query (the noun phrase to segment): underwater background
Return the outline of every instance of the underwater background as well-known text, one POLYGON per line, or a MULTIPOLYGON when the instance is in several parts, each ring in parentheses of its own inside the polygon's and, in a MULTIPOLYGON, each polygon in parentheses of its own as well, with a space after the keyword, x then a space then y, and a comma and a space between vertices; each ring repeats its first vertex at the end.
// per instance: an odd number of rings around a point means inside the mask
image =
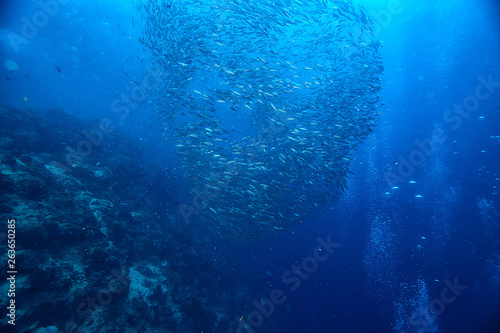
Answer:
POLYGON ((2 317, 1 332, 500 332, 500 8, 498 1, 294 0, 266 1, 218 0, 152 0, 134 1, 20 0, 0 3, 0 188, 1 242, 4 250, 0 287, 2 317))

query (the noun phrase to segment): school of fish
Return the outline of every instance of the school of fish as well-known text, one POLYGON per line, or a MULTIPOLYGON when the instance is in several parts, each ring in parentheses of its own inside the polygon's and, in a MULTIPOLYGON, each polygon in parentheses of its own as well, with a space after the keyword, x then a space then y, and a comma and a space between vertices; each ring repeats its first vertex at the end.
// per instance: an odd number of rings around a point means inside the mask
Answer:
POLYGON ((353 149, 369 135, 379 115, 380 102, 379 93, 383 69, 379 42, 373 34, 371 20, 362 6, 346 0, 203 0, 193 1, 171 0, 143 0, 138 7, 144 16, 145 26, 141 41, 151 52, 153 61, 163 72, 158 102, 154 111, 165 133, 174 143, 184 170, 184 177, 192 188, 193 203, 188 205, 199 219, 222 236, 246 241, 277 232, 317 214, 325 205, 334 202, 345 189, 353 149))

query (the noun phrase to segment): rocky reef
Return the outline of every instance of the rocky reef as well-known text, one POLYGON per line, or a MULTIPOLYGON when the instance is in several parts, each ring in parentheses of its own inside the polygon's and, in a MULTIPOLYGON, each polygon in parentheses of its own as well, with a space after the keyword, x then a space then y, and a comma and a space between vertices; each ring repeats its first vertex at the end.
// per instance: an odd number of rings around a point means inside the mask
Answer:
MULTIPOLYGON (((103 139, 90 129, 99 127, 101 122, 78 119, 59 109, 43 111, 32 109, 22 110, 0 105, 0 211, 2 220, 16 219, 16 332, 227 332, 235 322, 238 300, 248 305, 249 300, 242 301, 241 287, 230 283, 222 276, 214 277, 213 259, 193 243, 193 235, 183 227, 175 207, 162 197, 152 194, 168 191, 168 184, 147 160, 135 141, 117 132, 105 133, 105 138, 88 153, 80 143, 92 138, 103 139)), ((0 286, 2 295, 7 293, 9 286, 6 280, 0 286)), ((0 307, 6 308, 7 298, 2 297, 0 307)), ((7 228, 0 232, 5 242, 7 228)), ((4 325, 3 331, 11 328, 4 325)))

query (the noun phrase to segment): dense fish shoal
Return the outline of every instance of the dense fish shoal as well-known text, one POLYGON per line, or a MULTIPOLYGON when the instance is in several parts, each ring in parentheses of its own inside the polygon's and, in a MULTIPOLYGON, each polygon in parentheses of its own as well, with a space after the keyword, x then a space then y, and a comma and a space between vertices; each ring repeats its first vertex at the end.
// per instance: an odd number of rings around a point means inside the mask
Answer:
POLYGON ((192 190, 193 202, 182 205, 181 212, 184 216, 199 218, 221 236, 248 240, 274 233, 315 215, 323 206, 336 200, 345 189, 352 151, 372 130, 378 117, 380 81, 383 69, 380 53, 380 44, 374 36, 370 20, 364 9, 350 1, 307 0, 252 1, 162 1, 141 1, 138 9, 144 14, 145 26, 141 41, 152 53, 154 66, 160 69, 162 82, 156 93, 155 122, 161 124, 163 135, 174 143, 184 170, 184 175, 192 190))

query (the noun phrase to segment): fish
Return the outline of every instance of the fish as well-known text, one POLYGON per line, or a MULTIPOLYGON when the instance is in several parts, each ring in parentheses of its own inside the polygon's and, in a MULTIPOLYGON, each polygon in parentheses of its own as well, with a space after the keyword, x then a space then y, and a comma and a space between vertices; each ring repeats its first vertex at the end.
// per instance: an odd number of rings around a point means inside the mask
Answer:
POLYGON ((154 0, 143 0, 138 8, 145 20, 145 26, 139 41, 151 51, 152 63, 162 74, 161 88, 154 91, 158 106, 151 111, 151 121, 161 124, 159 128, 171 138, 184 172, 184 178, 192 190, 194 205, 197 193, 206 193, 198 217, 220 237, 249 241, 278 233, 315 216, 338 200, 347 188, 353 151, 373 130, 380 115, 380 92, 383 67, 379 41, 373 36, 366 9, 349 1, 337 0, 280 1, 262 0, 258 2, 226 0, 169 0, 168 5, 154 0))

